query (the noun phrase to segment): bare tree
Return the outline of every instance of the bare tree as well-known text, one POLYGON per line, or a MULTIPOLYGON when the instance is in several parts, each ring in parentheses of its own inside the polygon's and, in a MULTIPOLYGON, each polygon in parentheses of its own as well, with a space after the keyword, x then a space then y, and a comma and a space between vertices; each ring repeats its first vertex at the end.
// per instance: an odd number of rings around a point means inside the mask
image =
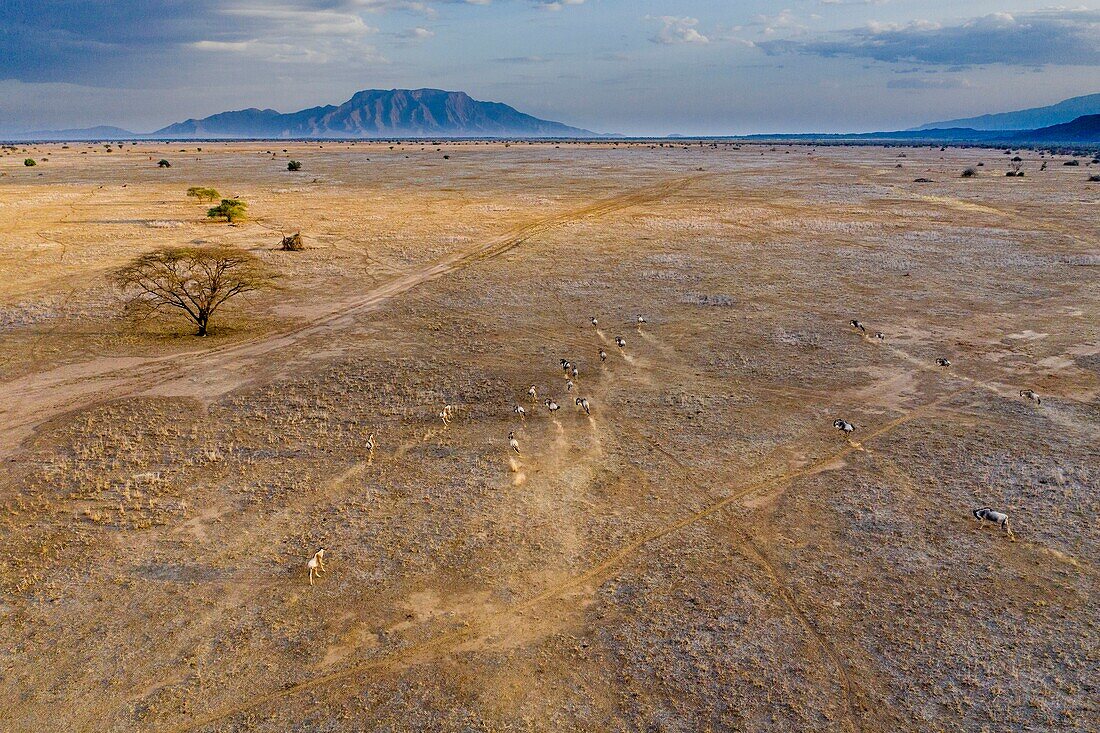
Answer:
POLYGON ((182 310, 198 327, 197 336, 207 336, 210 318, 221 305, 234 296, 274 286, 274 276, 257 258, 245 251, 230 247, 216 246, 212 247, 165 247, 139 257, 113 273, 112 280, 129 298, 129 307, 151 313, 167 308, 182 310))

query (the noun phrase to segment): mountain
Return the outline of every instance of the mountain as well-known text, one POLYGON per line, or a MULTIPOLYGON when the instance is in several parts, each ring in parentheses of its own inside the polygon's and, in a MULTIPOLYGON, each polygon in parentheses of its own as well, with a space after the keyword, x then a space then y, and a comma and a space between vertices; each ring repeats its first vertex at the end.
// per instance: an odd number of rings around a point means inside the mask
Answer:
POLYGON ((810 142, 817 141, 842 143, 850 141, 857 142, 895 141, 917 143, 962 143, 981 142, 1006 138, 1012 134, 1001 131, 980 131, 968 128, 865 132, 857 133, 797 133, 775 134, 756 134, 736 137, 736 139, 763 141, 797 141, 810 142))
POLYGON ((759 134, 733 137, 728 139, 756 141, 849 144, 903 143, 919 145, 935 144, 940 145, 1017 145, 1044 144, 1083 145, 1092 148, 1100 146, 1100 114, 1079 117, 1068 123, 1027 130, 979 130, 971 128, 934 128, 913 130, 852 133, 759 134))
POLYGON ((201 119, 191 119, 162 128, 149 136, 158 138, 319 138, 478 137, 595 137, 592 132, 524 114, 505 104, 475 100, 465 93, 430 89, 396 90, 363 90, 339 106, 327 105, 284 114, 270 109, 250 109, 220 113, 201 119))
POLYGON ((1020 137, 1028 141, 1043 142, 1078 143, 1100 143, 1100 113, 1079 117, 1071 122, 1049 126, 1019 134, 1020 137))
POLYGON ((1070 122, 1081 116, 1100 114, 1100 94, 1092 94, 1065 100, 1053 105, 997 114, 925 124, 915 130, 955 128, 969 128, 977 130, 1030 130, 1070 122))
POLYGON ((191 118, 183 122, 175 123, 150 134, 151 137, 234 137, 238 138, 253 137, 278 137, 278 131, 282 127, 279 123, 279 119, 288 116, 271 109, 263 109, 250 108, 244 110, 225 112, 198 119, 191 118))
POLYGON ((49 130, 18 133, 12 136, 13 139, 30 140, 114 140, 127 139, 139 137, 136 133, 120 128, 111 126, 97 126, 86 128, 59 130, 49 130))

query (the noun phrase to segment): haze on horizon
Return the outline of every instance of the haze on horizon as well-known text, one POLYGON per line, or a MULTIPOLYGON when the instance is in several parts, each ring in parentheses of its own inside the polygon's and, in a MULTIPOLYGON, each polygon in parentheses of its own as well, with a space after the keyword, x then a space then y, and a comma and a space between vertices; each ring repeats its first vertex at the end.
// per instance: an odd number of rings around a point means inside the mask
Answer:
POLYGON ((1100 4, 1089 1, 1065 9, 1027 0, 744 0, 287 0, 278 3, 255 0, 0 0, 0 133, 112 124, 142 133, 182 119, 255 106, 287 111, 343 101, 360 89, 433 87, 465 91, 479 99, 504 102, 530 114, 597 131, 639 135, 882 130, 906 128, 931 121, 1037 106, 1100 91, 1100 4))

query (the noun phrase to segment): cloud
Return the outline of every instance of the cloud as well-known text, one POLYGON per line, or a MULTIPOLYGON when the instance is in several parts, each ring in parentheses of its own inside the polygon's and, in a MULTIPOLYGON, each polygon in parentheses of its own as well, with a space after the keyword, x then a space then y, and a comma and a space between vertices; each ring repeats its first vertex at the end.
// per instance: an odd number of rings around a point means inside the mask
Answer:
POLYGON ((890 80, 887 84, 887 88, 894 89, 926 90, 931 89, 952 89, 971 88, 971 84, 968 80, 946 77, 908 77, 890 80))
POLYGON ((404 39, 417 41, 430 39, 435 36, 435 32, 423 27, 414 27, 403 32, 399 35, 404 39))
POLYGON ((762 14, 756 16, 751 23, 746 24, 750 27, 756 26, 764 36, 771 36, 784 32, 793 35, 801 35, 809 30, 809 27, 798 19, 790 9, 785 9, 773 16, 762 14))
POLYGON ((671 16, 647 16, 647 20, 656 20, 661 23, 661 27, 651 39, 655 43, 665 45, 688 44, 709 44, 709 38, 699 32, 696 28, 699 22, 696 18, 671 16))
POLYGON ((819 0, 819 4, 825 6, 838 6, 861 5, 883 5, 887 4, 892 0, 819 0))
MULTIPOLYGON (((556 10, 583 5, 585 0, 439 0, 33 0, 0 0, 0 76, 32 82, 69 82, 96 84, 109 77, 117 83, 160 83, 150 71, 155 65, 182 76, 187 68, 204 68, 222 55, 283 64, 303 63, 351 66, 381 59, 378 51, 367 40, 378 31, 369 20, 391 14, 410 13, 434 18, 443 8, 468 9, 475 13, 490 13, 495 6, 507 2, 536 10, 556 10)), ((405 32, 391 28, 379 38, 401 46, 430 38, 433 32, 425 23, 405 32)))
MULTIPOLYGON (((285 64, 324 64, 344 61, 349 58, 381 64, 385 59, 365 40, 378 30, 367 24, 362 16, 342 6, 319 8, 247 2, 223 6, 217 14, 240 27, 235 33, 214 33, 188 45, 198 51, 249 57, 268 63, 285 64), (251 35, 245 38, 239 36, 246 31, 251 35)), ((371 6, 379 5, 368 0, 371 6)))
POLYGON ((360 36, 377 30, 366 24, 362 17, 354 13, 331 9, 313 10, 281 6, 262 5, 228 6, 220 11, 221 15, 246 19, 252 28, 259 26, 268 28, 274 31, 290 32, 297 36, 360 36))
POLYGON ((532 0, 533 4, 544 9, 554 11, 560 11, 566 6, 582 5, 586 0, 532 0))
POLYGON ((495 59, 493 60, 499 63, 514 64, 543 64, 547 63, 551 60, 543 56, 523 56, 521 57, 508 57, 495 59))
POLYGON ((926 21, 915 21, 905 24, 871 23, 864 27, 806 41, 786 39, 757 43, 768 54, 796 53, 830 57, 856 57, 891 63, 955 66, 1009 65, 1014 66, 1100 66, 1100 11, 1055 9, 1021 14, 995 13, 954 25, 943 25, 926 21))

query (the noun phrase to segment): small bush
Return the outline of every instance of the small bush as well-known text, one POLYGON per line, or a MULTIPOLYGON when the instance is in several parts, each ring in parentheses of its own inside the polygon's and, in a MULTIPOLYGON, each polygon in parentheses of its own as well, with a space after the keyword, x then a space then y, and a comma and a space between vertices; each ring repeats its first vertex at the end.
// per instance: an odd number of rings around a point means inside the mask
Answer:
POLYGON ((301 251, 305 249, 301 234, 299 232, 292 235, 282 237, 281 248, 284 251, 301 251))
POLYGON ((1079 161, 1075 160, 1068 160, 1063 163, 1064 166, 1078 166, 1080 165, 1079 161))
POLYGON ((37 163, 33 158, 28 158, 24 160, 24 165, 27 167, 32 167, 37 165, 37 163))
POLYGON ((968 167, 962 172, 961 176, 965 178, 975 177, 977 174, 977 170, 972 167, 968 167))
POLYGON ((165 159, 158 160, 157 166, 160 168, 168 168, 172 166, 169 161, 165 159))
POLYGON ((931 179, 921 177, 923 178, 920 178, 914 179, 914 183, 931 183, 934 181, 931 179))
POLYGON ((1088 182, 1100 183, 1100 174, 1093 174, 1088 178, 1088 182))
POLYGON ((292 161, 288 162, 287 167, 288 171, 292 171, 293 172, 301 170, 302 166, 301 162, 292 160, 292 161))

